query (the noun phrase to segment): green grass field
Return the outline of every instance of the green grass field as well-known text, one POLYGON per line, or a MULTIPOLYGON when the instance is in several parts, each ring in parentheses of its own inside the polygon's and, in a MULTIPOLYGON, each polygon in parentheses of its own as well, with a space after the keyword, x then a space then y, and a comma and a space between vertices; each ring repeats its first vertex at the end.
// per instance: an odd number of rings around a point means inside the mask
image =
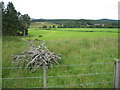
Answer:
POLYGON ((83 32, 89 31, 88 32, 92 31, 90 32, 118 32, 118 29, 116 28, 117 29, 113 28, 115 29, 105 28, 57 28, 54 30, 59 30, 63 31, 61 30, 66 31, 79 31, 77 32, 82 31, 80 32, 84 31, 83 32))
MULTIPOLYGON (((113 64, 105 64, 91 65, 71 66, 59 67, 51 68, 47 69, 47 76, 58 76, 69 75, 84 74, 99 73, 112 72, 112 74, 107 74, 87 75, 74 76, 54 77, 47 77, 47 87, 52 86, 71 85, 69 86, 64 86, 61 88, 112 88, 114 84, 112 83, 96 84, 84 85, 77 85, 79 84, 93 83, 104 82, 113 81, 114 63, 114 58, 118 58, 118 34, 119 33, 113 32, 118 30, 116 29, 98 29, 102 31, 107 31, 105 32, 73 32, 72 30, 90 30, 96 31, 97 29, 92 29, 94 28, 89 29, 75 28, 76 29, 71 28, 63 29, 65 28, 59 29, 59 28, 55 30, 44 30, 40 29, 30 28, 29 31, 29 35, 25 37, 18 37, 19 36, 13 37, 7 36, 3 38, 3 45, 2 50, 3 54, 2 59, 3 57, 3 67, 14 67, 17 65, 12 64, 12 54, 16 54, 20 53, 28 47, 28 44, 24 41, 22 41, 22 38, 24 38, 28 40, 40 39, 45 40, 47 48, 57 54, 61 54, 62 59, 60 60, 59 61, 60 65, 64 65, 83 64, 102 63, 106 63, 110 62, 113 64), (69 30, 68 32, 64 31, 58 31, 61 30, 69 30), (44 37, 39 37, 39 35, 41 35, 44 37), (76 85, 78 86, 70 86, 72 85, 76 85), (108 31, 113 31, 111 32, 107 32, 108 31)), ((37 78, 35 79, 19 79, 11 80, 3 79, 2 86, 3 84, 3 88, 20 88, 39 87, 43 87, 43 78, 37 78)), ((42 68, 37 70, 37 71, 33 73, 29 72, 29 70, 15 69, 3 69, 3 78, 9 78, 30 77, 42 77, 43 75, 43 70, 42 68)))
MULTIPOLYGON (((117 32, 116 33, 118 32, 118 28, 48 28, 43 30, 48 30, 61 31, 67 31, 80 32, 115 32, 113 33, 117 32)), ((42 30, 44 29, 40 28, 35 27, 37 28, 32 27, 32 28, 29 29, 32 30, 30 29, 34 30, 42 30)))

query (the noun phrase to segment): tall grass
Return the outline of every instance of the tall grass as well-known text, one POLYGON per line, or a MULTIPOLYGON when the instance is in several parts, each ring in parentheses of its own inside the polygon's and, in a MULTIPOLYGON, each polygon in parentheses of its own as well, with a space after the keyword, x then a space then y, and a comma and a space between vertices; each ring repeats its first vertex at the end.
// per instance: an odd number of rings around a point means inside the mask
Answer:
MULTIPOLYGON (((20 53, 25 49, 27 48, 28 44, 25 42, 21 40, 21 38, 25 38, 29 40, 33 40, 35 38, 42 39, 46 41, 47 48, 54 52, 58 54, 61 54, 62 59, 60 60, 59 61, 60 65, 65 65, 82 64, 101 63, 113 62, 113 59, 118 57, 118 41, 117 34, 104 32, 105 33, 100 33, 96 32, 92 33, 75 32, 53 31, 49 31, 29 30, 30 36, 33 35, 33 37, 4 37, 3 40, 3 49, 2 47, 3 53, 3 67, 11 67, 15 66, 12 62, 12 56, 10 55, 20 53), (39 34, 43 35, 43 37, 38 37, 39 34)), ((50 67, 52 68, 47 69, 47 76, 53 76, 68 75, 81 74, 98 73, 109 72, 113 72, 114 66, 114 64, 107 64, 101 65, 103 64, 99 65, 89 65, 75 66, 55 67, 56 68, 50 67)), ((85 83, 92 83, 108 81, 113 81, 113 74, 109 74, 107 75, 103 75, 79 76, 59 77, 47 78, 47 86, 71 85, 85 83)), ((20 88, 39 87, 43 87, 43 79, 41 78, 39 79, 32 79, 12 80, 3 80, 3 87, 6 88, 20 88)), ((42 77, 43 75, 43 70, 42 68, 37 70, 37 71, 33 73, 28 70, 17 69, 3 70, 3 78, 7 78, 14 77, 14 78, 19 77, 42 77)), ((88 85, 76 86, 66 86, 62 88, 111 88, 113 87, 113 83, 107 83, 105 84, 88 85)))

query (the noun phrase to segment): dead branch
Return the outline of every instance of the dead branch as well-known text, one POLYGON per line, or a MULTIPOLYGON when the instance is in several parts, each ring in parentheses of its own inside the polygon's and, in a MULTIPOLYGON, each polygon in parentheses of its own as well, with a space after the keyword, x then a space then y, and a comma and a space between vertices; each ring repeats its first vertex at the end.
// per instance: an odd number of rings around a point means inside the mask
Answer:
POLYGON ((54 52, 49 51, 45 45, 45 42, 43 40, 35 39, 34 41, 30 41, 23 39, 25 41, 29 43, 30 47, 28 47, 28 49, 20 54, 14 55, 12 56, 14 57, 13 62, 14 63, 18 65, 23 68, 23 67, 25 68, 29 68, 34 71, 38 68, 42 67, 44 63, 46 66, 50 66, 55 63, 58 64, 59 64, 58 61, 60 59, 61 59, 60 55, 54 54, 54 52), (36 40, 38 45, 34 44, 36 43, 36 40))

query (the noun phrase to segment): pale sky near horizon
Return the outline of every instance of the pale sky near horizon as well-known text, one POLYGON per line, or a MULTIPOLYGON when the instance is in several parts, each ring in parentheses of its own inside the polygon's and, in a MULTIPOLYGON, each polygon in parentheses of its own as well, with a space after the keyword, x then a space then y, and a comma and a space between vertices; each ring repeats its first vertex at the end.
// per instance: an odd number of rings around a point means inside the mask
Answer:
POLYGON ((13 2, 14 5, 17 11, 19 11, 23 14, 30 14, 28 15, 32 18, 40 19, 38 18, 49 19, 101 19, 105 18, 110 19, 118 19, 118 3, 120 0, 1 0, 4 1, 6 3, 9 1, 13 2))

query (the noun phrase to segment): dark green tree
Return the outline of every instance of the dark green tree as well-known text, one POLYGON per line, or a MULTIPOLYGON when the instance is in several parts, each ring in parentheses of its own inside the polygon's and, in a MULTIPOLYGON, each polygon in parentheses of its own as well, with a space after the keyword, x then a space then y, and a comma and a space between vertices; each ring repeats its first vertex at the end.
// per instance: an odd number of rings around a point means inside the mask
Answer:
MULTIPOLYGON (((21 13, 16 11, 14 6, 12 2, 9 2, 7 6, 7 8, 3 8, 2 11, 2 34, 5 35, 15 36, 16 35, 22 35, 26 36, 28 33, 28 29, 30 25, 30 16, 29 18, 28 14, 21 15, 21 13)), ((4 3, 3 3, 1 7, 4 7, 4 3)))
POLYGON ((57 26, 53 25, 52 28, 55 28, 57 26))
POLYGON ((43 26, 43 28, 47 28, 47 26, 43 26))
POLYGON ((18 24, 19 26, 18 15, 17 11, 16 11, 14 6, 12 2, 9 2, 6 9, 4 10, 3 17, 4 28, 4 32, 2 32, 6 35, 10 35, 14 36, 17 35, 17 30, 19 29, 18 26, 19 28, 18 24))
POLYGON ((6 24, 4 20, 5 20, 5 13, 4 2, 0 2, 0 7, 2 10, 2 35, 6 34, 5 33, 5 24, 6 24))
POLYGON ((28 29, 30 25, 30 18, 28 14, 23 14, 25 15, 20 15, 19 20, 20 26, 19 30, 21 31, 23 36, 29 35, 28 34, 28 29))

